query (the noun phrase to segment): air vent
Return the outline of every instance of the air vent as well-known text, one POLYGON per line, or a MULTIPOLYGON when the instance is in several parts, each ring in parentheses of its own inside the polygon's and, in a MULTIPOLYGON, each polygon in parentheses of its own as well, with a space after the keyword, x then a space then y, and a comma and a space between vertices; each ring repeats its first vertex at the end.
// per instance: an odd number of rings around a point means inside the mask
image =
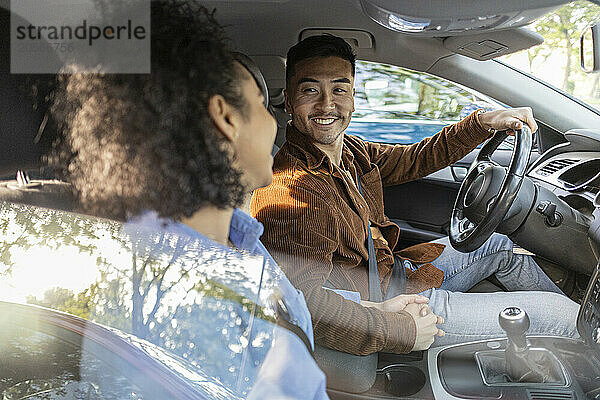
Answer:
POLYGON ((579 160, 573 159, 558 159, 560 160, 555 160, 547 164, 542 168, 537 171, 538 174, 544 176, 550 175, 564 168, 577 162, 579 160))
POLYGON ((571 390, 557 389, 539 389, 541 390, 533 389, 527 390, 528 399, 533 400, 574 400, 575 398, 574 394, 571 390))
POLYGON ((532 389, 527 390, 528 399, 531 400, 574 400, 575 398, 574 394, 571 390, 557 389, 544 389, 542 390, 532 389))

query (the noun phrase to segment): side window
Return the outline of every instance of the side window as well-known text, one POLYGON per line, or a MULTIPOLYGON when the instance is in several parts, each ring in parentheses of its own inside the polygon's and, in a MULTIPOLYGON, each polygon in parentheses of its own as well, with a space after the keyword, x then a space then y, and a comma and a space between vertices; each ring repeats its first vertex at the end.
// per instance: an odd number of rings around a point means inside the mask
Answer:
POLYGON ((455 123, 479 108, 490 110, 504 107, 490 98, 462 86, 426 73, 418 72, 395 66, 385 64, 361 61, 357 61, 355 81, 356 94, 355 99, 355 111, 350 125, 346 132, 370 141, 398 144, 408 144, 417 142, 436 133, 446 125, 455 123))

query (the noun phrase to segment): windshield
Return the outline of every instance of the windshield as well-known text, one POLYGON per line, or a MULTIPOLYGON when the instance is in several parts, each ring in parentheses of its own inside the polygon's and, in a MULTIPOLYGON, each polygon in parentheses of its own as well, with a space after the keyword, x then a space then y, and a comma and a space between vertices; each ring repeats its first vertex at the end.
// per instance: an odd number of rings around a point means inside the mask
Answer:
POLYGON ((600 73, 587 74, 580 68, 580 37, 586 28, 600 19, 600 6, 584 1, 576 1, 565 5, 537 20, 529 28, 542 36, 545 40, 541 45, 499 58, 499 60, 530 74, 543 81, 571 95, 579 100, 600 111, 600 73))

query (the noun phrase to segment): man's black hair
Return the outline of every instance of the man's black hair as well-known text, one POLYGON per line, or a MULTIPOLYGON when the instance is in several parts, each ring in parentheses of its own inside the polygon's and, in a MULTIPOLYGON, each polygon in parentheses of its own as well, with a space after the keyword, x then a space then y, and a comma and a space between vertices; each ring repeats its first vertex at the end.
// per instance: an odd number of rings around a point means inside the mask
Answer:
POLYGON ((310 36, 301 41, 289 49, 287 54, 286 69, 286 86, 289 87, 291 79, 295 72, 296 65, 302 61, 311 58, 317 58, 338 57, 350 62, 352 69, 352 77, 355 73, 355 67, 356 55, 351 46, 343 38, 328 34, 322 34, 324 35, 310 36))
POLYGON ((98 215, 122 220, 146 210, 155 210, 160 216, 179 220, 190 216, 203 206, 212 205, 222 208, 240 206, 246 190, 241 183, 241 172, 232 167, 233 155, 208 114, 209 98, 219 94, 245 117, 245 101, 241 89, 241 68, 235 61, 223 29, 215 20, 212 13, 190 0, 166 0, 151 2, 151 74, 87 74, 75 73, 63 76, 53 100, 52 113, 62 130, 64 139, 51 161, 63 170, 66 179, 72 183, 84 211, 98 215))

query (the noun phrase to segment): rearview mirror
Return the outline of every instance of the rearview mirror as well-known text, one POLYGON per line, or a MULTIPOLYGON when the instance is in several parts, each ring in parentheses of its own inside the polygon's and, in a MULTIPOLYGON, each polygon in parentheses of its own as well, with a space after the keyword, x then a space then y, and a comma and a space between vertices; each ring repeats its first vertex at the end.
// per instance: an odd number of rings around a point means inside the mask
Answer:
POLYGON ((580 39, 580 52, 581 66, 584 71, 589 73, 590 72, 600 71, 600 24, 597 23, 585 30, 580 39))

